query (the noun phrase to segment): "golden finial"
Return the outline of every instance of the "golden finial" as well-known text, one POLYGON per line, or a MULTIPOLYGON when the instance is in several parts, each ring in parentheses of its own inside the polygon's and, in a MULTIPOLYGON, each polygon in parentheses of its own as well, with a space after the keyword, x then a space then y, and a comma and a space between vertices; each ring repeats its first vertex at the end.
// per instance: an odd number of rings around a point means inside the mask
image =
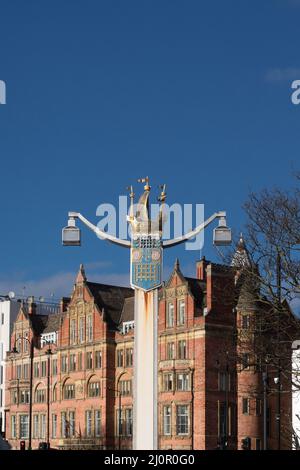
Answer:
POLYGON ((151 188, 149 184, 149 177, 147 176, 144 178, 142 178, 138 179, 138 182, 143 183, 145 183, 144 190, 146 191, 150 191, 151 188))

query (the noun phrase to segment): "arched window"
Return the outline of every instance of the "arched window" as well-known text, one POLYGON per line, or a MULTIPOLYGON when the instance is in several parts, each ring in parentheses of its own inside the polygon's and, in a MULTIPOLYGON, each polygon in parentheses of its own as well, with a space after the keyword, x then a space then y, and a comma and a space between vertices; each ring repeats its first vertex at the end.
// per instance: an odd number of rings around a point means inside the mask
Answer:
POLYGON ((43 386, 43 384, 39 384, 36 388, 35 393, 35 402, 38 403, 44 403, 46 400, 46 390, 43 386))
POLYGON ((66 399, 71 399, 75 398, 75 384, 68 380, 67 380, 64 385, 63 390, 63 398, 66 399))
POLYGON ((88 396, 91 397, 99 397, 101 393, 100 383, 99 381, 91 380, 88 384, 88 396))

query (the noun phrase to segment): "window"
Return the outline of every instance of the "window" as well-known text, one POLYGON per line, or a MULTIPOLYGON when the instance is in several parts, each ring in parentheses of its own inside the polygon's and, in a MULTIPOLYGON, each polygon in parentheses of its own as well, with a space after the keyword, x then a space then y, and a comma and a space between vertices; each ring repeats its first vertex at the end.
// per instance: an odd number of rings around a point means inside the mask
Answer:
POLYGON ((20 439, 28 439, 29 431, 29 416, 27 415, 20 415, 20 439))
POLYGON ((164 374, 163 375, 163 390, 166 391, 172 391, 173 389, 173 373, 166 373, 164 374))
POLYGON ((92 369, 93 364, 91 363, 93 362, 92 359, 92 352, 87 352, 86 355, 86 369, 92 369))
POLYGON ((249 329, 250 327, 250 315, 248 314, 245 314, 241 315, 241 327, 244 329, 249 329))
POLYGON ((14 389, 11 393, 11 400, 12 404, 17 404, 18 402, 18 392, 15 390, 14 389))
POLYGON ((52 414, 52 437, 54 440, 57 436, 57 416, 56 414, 52 414))
POLYGON ((86 437, 91 437, 92 433, 92 411, 88 410, 85 414, 86 420, 86 437))
MULTIPOLYGON (((226 412, 227 406, 226 408, 226 403, 222 402, 218 402, 218 436, 224 438, 226 435, 226 412)), ((227 416, 228 422, 227 420, 227 425, 228 435, 230 435, 229 428, 230 428, 229 413, 229 408, 228 406, 227 416)))
POLYGON ((90 382, 88 386, 88 396, 91 397, 99 397, 100 395, 100 382, 90 382))
POLYGON ((70 342, 71 344, 75 344, 76 342, 76 319, 71 319, 70 324, 70 342))
POLYGON ((188 414, 189 410, 188 405, 178 405, 176 408, 177 411, 176 416, 176 423, 177 435, 187 435, 189 432, 189 418, 188 414))
POLYGON ((17 372, 17 379, 21 379, 22 375, 22 367, 21 365, 17 365, 17 370, 16 368, 17 372))
POLYGON ((66 384, 64 387, 64 399, 71 399, 75 398, 75 384, 66 384))
POLYGON ((40 435, 41 439, 45 439, 46 435, 46 416, 47 415, 43 414, 41 416, 41 431, 40 435))
POLYGON ((87 336, 87 341, 90 342, 93 340, 93 320, 92 315, 89 315, 87 318, 87 331, 86 338, 87 336))
POLYGON ((82 353, 80 353, 82 352, 78 353, 78 370, 82 370, 82 353))
POLYGON ((76 355, 74 354, 70 354, 69 359, 69 370, 71 371, 75 371, 76 369, 76 355))
POLYGON ((12 438, 16 438, 17 437, 16 432, 16 415, 12 415, 11 418, 11 436, 12 438))
POLYGON ((123 433, 122 426, 123 428, 122 414, 122 410, 118 409, 116 411, 116 423, 117 435, 122 435, 123 433))
POLYGON ((22 390, 20 396, 20 401, 21 403, 28 404, 29 402, 29 390, 22 390))
POLYGON ((101 368, 102 366, 102 352, 100 351, 95 351, 95 368, 101 368))
POLYGON ((249 415, 250 413, 250 399, 248 398, 242 398, 242 413, 245 414, 249 415))
POLYGON ((178 359, 186 359, 186 341, 184 340, 179 340, 178 343, 178 359))
POLYGON ((175 344, 174 342, 170 342, 168 343, 167 344, 167 360, 170 360, 175 359, 175 344))
POLYGON ((75 435, 75 413, 74 411, 70 411, 69 414, 69 429, 70 433, 69 435, 70 437, 74 437, 75 435))
POLYGON ((258 439, 255 439, 256 446, 256 450, 261 450, 261 439, 257 438, 258 439))
POLYGON ((178 308, 177 323, 180 326, 185 324, 185 300, 181 299, 183 300, 179 300, 178 304, 178 308))
POLYGON ((44 389, 40 389, 38 388, 35 393, 35 402, 38 403, 43 403, 45 402, 46 394, 44 389))
POLYGON ((219 390, 222 391, 230 391, 231 389, 231 378, 229 372, 228 374, 225 372, 219 372, 219 390), (227 389, 228 386, 228 390, 227 389))
POLYGON ((122 396, 131 395, 131 389, 132 381, 130 380, 123 380, 119 382, 119 390, 122 396))
POLYGON ((133 349, 131 348, 127 348, 126 351, 126 367, 132 367, 133 363, 133 349))
POLYGON ((52 375, 55 376, 57 375, 57 359, 53 359, 52 362, 52 375))
POLYGON ((23 364, 23 379, 25 379, 25 380, 29 378, 29 364, 23 364))
POLYGON ((83 343, 85 341, 84 330, 84 319, 82 316, 79 320, 79 339, 80 343, 83 343))
POLYGON ((67 432, 67 425, 66 414, 67 413, 63 412, 61 414, 61 437, 64 438, 68 437, 67 432))
POLYGON ((123 367, 123 358, 124 354, 123 350, 119 349, 118 351, 117 349, 117 367, 123 367))
POLYGON ((173 327, 174 325, 174 304, 172 303, 168 303, 167 306, 167 317, 166 326, 169 327, 173 327))
POLYGON ((95 413, 95 436, 98 437, 101 435, 101 412, 100 410, 96 410, 95 413))
POLYGON ((190 388, 190 378, 189 373, 181 373, 177 374, 177 390, 180 391, 188 391, 190 388))
POLYGON ((131 408, 127 408, 126 410, 125 408, 125 435, 128 436, 132 436, 132 421, 133 423, 132 414, 132 410, 131 408))
POLYGON ((34 377, 37 378, 40 376, 40 365, 37 361, 35 364, 34 362, 34 377))
POLYGON ((23 352, 26 353, 28 352, 29 343, 28 338, 28 332, 26 332, 25 335, 24 335, 26 339, 23 342, 23 352))
POLYGON ((61 356, 61 371, 62 373, 66 373, 67 371, 67 357, 68 356, 65 355, 61 356))
POLYGON ((22 350, 22 340, 21 336, 23 335, 19 334, 18 333, 18 338, 16 342, 16 346, 18 351, 21 352, 22 350))
POLYGON ((42 361, 41 364, 41 375, 42 377, 46 377, 46 361, 42 361))
POLYGON ((2 326, 4 323, 4 313, 2 313, 1 320, 2 326))
POLYGON ((169 405, 163 407, 163 435, 171 435, 171 406, 169 405))
POLYGON ((249 370, 250 366, 250 355, 248 353, 244 353, 244 355, 243 353, 241 358, 242 366, 242 370, 249 370))
POLYGON ((53 388, 52 399, 53 402, 57 401, 57 385, 55 384, 53 388))
POLYGON ((255 403, 255 412, 256 416, 261 416, 262 412, 262 403, 261 399, 256 398, 255 403))

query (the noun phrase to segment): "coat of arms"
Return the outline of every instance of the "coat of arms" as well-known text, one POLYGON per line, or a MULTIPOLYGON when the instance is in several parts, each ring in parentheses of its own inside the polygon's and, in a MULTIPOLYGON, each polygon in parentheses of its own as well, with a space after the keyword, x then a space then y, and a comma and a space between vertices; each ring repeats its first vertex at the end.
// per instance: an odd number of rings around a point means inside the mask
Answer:
POLYGON ((131 223, 132 231, 131 254, 131 283, 132 287, 148 291, 159 287, 162 283, 162 218, 162 207, 166 197, 165 189, 165 185, 162 186, 162 191, 159 199, 162 203, 160 210, 159 216, 157 221, 152 221, 149 216, 149 197, 150 189, 148 177, 138 181, 145 182, 144 192, 140 198, 138 203, 135 208, 135 214, 133 214, 133 200, 134 194, 131 186, 131 213, 128 217, 128 221, 131 223))

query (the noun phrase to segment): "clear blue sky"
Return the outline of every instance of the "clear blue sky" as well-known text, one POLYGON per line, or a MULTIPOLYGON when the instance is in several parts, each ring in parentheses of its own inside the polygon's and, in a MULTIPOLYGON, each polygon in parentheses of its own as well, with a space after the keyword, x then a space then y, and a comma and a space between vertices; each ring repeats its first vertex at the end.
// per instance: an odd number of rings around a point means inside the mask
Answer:
MULTIPOLYGON (((245 224, 241 206, 249 190, 276 185, 287 187, 293 184, 291 173, 299 160, 300 107, 291 104, 291 81, 300 78, 299 41, 300 0, 201 1, 151 0, 89 1, 2 1, 0 8, 0 78, 7 84, 7 105, 0 105, 0 140, 1 174, 0 287, 2 292, 10 287, 19 291, 24 284, 28 294, 48 295, 51 290, 57 296, 71 288, 72 280, 80 262, 86 263, 89 278, 123 282, 128 276, 128 252, 100 241, 84 228, 82 248, 63 248, 60 243, 60 228, 65 225, 67 210, 79 210, 96 222, 95 208, 102 202, 116 203, 118 195, 126 193, 125 187, 141 176, 150 175, 154 187, 164 181, 168 186, 168 202, 205 203, 206 215, 216 210, 227 209, 230 225, 238 232, 245 224)), ((165 265, 172 266, 175 256, 180 256, 183 267, 190 273, 199 254, 180 247, 166 253, 165 265)), ((211 246, 211 231, 207 232, 203 254, 216 260, 216 254, 211 246)))

